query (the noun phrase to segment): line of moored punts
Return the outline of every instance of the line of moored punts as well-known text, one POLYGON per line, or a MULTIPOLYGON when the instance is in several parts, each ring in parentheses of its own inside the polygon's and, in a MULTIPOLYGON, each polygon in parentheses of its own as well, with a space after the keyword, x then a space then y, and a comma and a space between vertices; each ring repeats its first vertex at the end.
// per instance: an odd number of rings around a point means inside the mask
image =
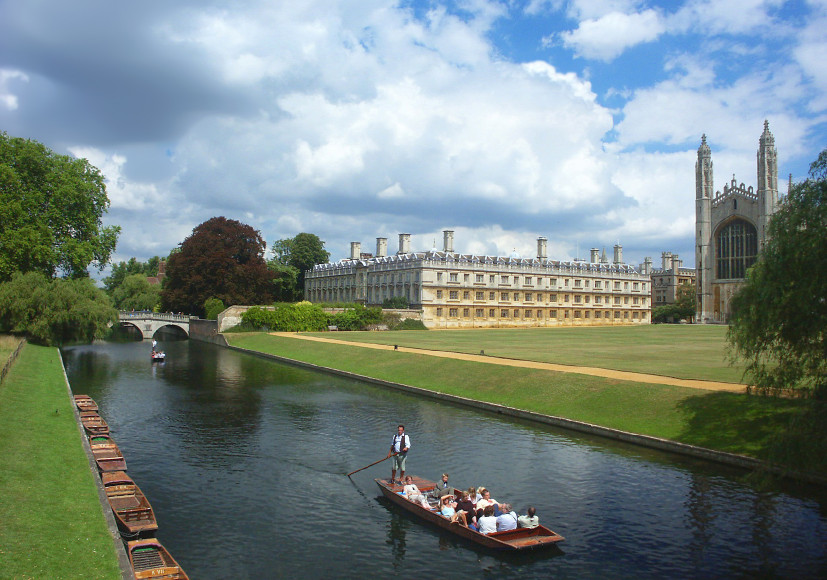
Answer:
POLYGON ((97 403, 87 395, 74 395, 74 399, 96 463, 100 474, 103 487, 125 543, 127 553, 136 579, 155 578, 171 580, 189 579, 187 575, 154 535, 158 526, 152 507, 143 493, 126 472, 126 463, 122 453, 109 434, 109 427, 100 415, 97 403))

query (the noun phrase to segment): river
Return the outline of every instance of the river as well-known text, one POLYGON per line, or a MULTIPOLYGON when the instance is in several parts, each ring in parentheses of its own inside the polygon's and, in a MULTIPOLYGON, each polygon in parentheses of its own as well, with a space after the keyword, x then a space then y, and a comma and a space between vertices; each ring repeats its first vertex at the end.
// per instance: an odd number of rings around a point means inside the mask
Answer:
POLYGON ((93 396, 127 460, 128 471, 153 504, 159 524, 158 536, 194 580, 305 577, 318 579, 379 577, 410 578, 827 578, 827 489, 785 484, 761 491, 751 485, 740 470, 429 400, 354 381, 284 365, 194 341, 161 342, 168 358, 164 364, 150 364, 148 341, 71 347, 62 351, 72 391, 93 396), (403 423, 412 440, 407 472, 435 480, 445 470, 454 486, 485 485, 497 500, 511 502, 520 513, 533 504, 542 523, 566 537, 556 550, 524 555, 495 555, 422 523, 385 502, 372 479, 390 477, 389 460, 347 478, 345 474, 385 456, 398 423, 403 423))

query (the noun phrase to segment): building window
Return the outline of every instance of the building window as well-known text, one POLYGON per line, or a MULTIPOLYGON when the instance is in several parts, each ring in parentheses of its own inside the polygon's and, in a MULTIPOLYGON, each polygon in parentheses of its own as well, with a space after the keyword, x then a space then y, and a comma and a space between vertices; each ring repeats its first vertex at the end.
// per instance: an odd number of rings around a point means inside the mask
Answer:
POLYGON ((557 316, 557 311, 553 309, 549 311, 549 318, 556 318, 557 316))
POLYGON ((501 283, 504 284, 508 284, 509 282, 509 276, 505 275, 501 276, 501 283))
POLYGON ((495 318, 495 309, 489 309, 489 318, 495 318))
POLYGON ((639 303, 639 296, 638 298, 637 296, 633 298, 633 303, 636 305, 640 304, 639 303))
POLYGON ((526 284, 524 285, 532 285, 532 277, 525 277, 524 283, 526 284))
POLYGON ((489 292, 489 300, 492 301, 496 299, 496 293, 494 292, 489 292))
POLYGON ((591 312, 587 311, 586 310, 584 314, 586 319, 589 319, 590 317, 590 313, 591 312))
POLYGON ((619 317, 620 319, 620 313, 619 311, 615 311, 614 314, 614 318, 618 319, 619 317))
POLYGON ((591 303, 590 302, 591 297, 588 295, 587 294, 584 298, 585 303, 587 304, 591 303))
POLYGON ((519 293, 516 293, 515 291, 513 299, 515 301, 519 301, 519 293))
POLYGON ((586 280, 585 283, 585 287, 588 288, 590 287, 590 280, 586 280))
POLYGON ((437 308, 436 310, 436 314, 438 317, 442 317, 443 313, 443 309, 441 308, 437 308))
POLYGON ((526 310, 524 313, 524 318, 532 318, 532 310, 526 310))
POLYGON ((495 282, 495 275, 489 275, 489 282, 490 284, 494 284, 495 282))
POLYGON ((481 274, 477 274, 475 278, 475 281, 478 283, 483 283, 484 281, 484 276, 481 274))
POLYGON ((635 312, 633 312, 632 318, 636 320, 637 319, 639 318, 639 314, 636 310, 635 312))
POLYGON ((596 282, 595 280, 595 289, 600 289, 602 288, 602 284, 601 281, 597 280, 596 282))
POLYGON ((614 290, 620 290, 621 286, 619 285, 622 284, 618 281, 614 282, 614 290))
POLYGON ((449 292, 449 299, 453 300, 457 300, 458 298, 458 291, 454 290, 453 290, 449 292))
POLYGON ((463 317, 465 318, 469 318, 470 314, 470 309, 468 308, 464 308, 463 311, 463 317))
POLYGON ((438 299, 442 299, 443 297, 443 291, 441 290, 437 290, 436 293, 436 298, 438 299))
POLYGON ((476 298, 475 299, 480 301, 483 300, 484 300, 484 292, 480 291, 479 291, 475 293, 476 298))
POLYGON ((515 309, 514 308, 513 314, 515 319, 518 318, 519 318, 519 310, 515 309))
POLYGON ((614 304, 616 305, 620 305, 621 301, 621 299, 619 296, 615 296, 617 297, 614 297, 614 304))
POLYGON ((582 280, 578 279, 575 279, 575 281, 574 286, 577 288, 581 288, 582 286, 582 280))
POLYGON ((581 311, 579 310, 575 310, 574 313, 574 318, 581 318, 581 311))
POLYGON ((629 304, 629 297, 627 296, 625 297, 624 298, 624 304, 629 304))
POLYGON ((550 294, 549 296, 550 302, 557 302, 557 295, 555 294, 550 294))
POLYGON ((569 295, 567 294, 564 295, 564 299, 563 301, 567 303, 568 301, 569 303, 569 295))
POLYGON ((478 308, 479 309, 475 309, 475 317, 482 318, 484 317, 484 309, 478 308))
POLYGON ((629 313, 628 311, 624 311, 623 316, 624 319, 628 319, 629 317, 629 313))
POLYGON ((449 311, 449 317, 455 318, 458 317, 458 309, 456 308, 450 308, 449 311))
POLYGON ((634 282, 633 285, 633 290, 639 290, 639 284, 638 282, 634 282))
POLYGON ((456 273, 450 273, 449 276, 449 281, 452 282, 457 282, 458 280, 458 274, 456 273))
POLYGON ((716 263, 717 279, 740 279, 745 277, 746 270, 755 263, 757 254, 757 235, 755 227, 744 220, 736 219, 725 226, 716 236, 716 263))
POLYGON ((466 300, 470 299, 470 292, 468 291, 464 291, 463 294, 463 299, 466 300))
POLYGON ((564 286, 567 287, 569 286, 570 280, 568 279, 564 279, 564 286))
POLYGON ((605 313, 604 317, 606 318, 610 318, 610 311, 605 311, 605 313))
POLYGON ((505 309, 502 309, 501 312, 501 318, 508 318, 509 316, 509 310, 505 309))
POLYGON ((437 280, 438 282, 442 282, 443 278, 443 274, 442 272, 438 272, 437 275, 437 280))
POLYGON ((509 301, 509 294, 508 292, 505 292, 501 293, 501 301, 509 301))
POLYGON ((470 274, 466 274, 468 273, 464 274, 464 282, 469 282, 470 280, 470 274))
POLYGON ((531 293, 525 293, 525 300, 526 302, 530 302, 533 301, 533 294, 531 293))
POLYGON ((537 319, 542 319, 543 316, 543 312, 540 310, 538 310, 537 313, 537 319))
POLYGON ((601 313, 600 311, 596 311, 595 314, 595 318, 597 319, 601 318, 601 313))
POLYGON ((569 311, 564 309, 563 314, 564 319, 570 318, 569 317, 569 311))
POLYGON ((581 303, 582 299, 582 296, 580 295, 574 295, 574 303, 581 303))
POLYGON ((628 282, 624 282, 624 289, 627 290, 629 289, 629 284, 628 282))

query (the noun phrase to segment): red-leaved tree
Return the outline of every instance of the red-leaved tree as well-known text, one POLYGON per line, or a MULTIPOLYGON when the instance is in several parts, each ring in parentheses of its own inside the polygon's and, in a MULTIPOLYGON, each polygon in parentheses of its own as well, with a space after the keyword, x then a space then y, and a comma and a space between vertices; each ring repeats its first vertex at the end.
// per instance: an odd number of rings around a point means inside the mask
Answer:
POLYGON ((173 252, 167 262, 164 286, 161 297, 163 310, 181 312, 203 316, 205 301, 210 298, 221 299, 225 305, 246 305, 265 304, 272 301, 272 275, 264 259, 266 245, 260 233, 248 225, 222 217, 214 217, 196 227, 191 235, 182 242, 179 250, 173 252))

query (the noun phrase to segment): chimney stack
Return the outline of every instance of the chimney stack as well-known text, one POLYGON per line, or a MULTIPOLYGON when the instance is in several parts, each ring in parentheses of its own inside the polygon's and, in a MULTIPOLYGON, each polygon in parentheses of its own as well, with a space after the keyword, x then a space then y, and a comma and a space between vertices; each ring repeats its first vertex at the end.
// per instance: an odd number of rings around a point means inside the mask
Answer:
POLYGON ((444 230, 443 233, 444 242, 444 246, 443 250, 447 253, 453 253, 454 251, 453 245, 454 231, 450 230, 444 230))
POLYGON ((652 258, 647 256, 644 259, 643 269, 642 274, 646 275, 650 275, 652 270, 652 258))
POLYGON ((410 253, 410 234, 406 233, 400 233, 399 236, 399 249, 397 255, 405 254, 410 253))
POLYGON ((350 260, 356 260, 360 259, 361 251, 361 242, 351 242, 350 245, 351 246, 350 253, 350 260))
POLYGON ((590 263, 593 264, 597 264, 599 261, 599 249, 597 248, 591 248, 590 251, 590 263))
POLYGON ((623 263, 622 260, 622 247, 619 243, 614 246, 614 264, 619 265, 623 263))
POLYGON ((547 260, 547 238, 540 235, 537 239, 537 258, 540 260, 547 260))
POLYGON ((387 238, 381 237, 376 237, 376 257, 387 257, 387 238))

